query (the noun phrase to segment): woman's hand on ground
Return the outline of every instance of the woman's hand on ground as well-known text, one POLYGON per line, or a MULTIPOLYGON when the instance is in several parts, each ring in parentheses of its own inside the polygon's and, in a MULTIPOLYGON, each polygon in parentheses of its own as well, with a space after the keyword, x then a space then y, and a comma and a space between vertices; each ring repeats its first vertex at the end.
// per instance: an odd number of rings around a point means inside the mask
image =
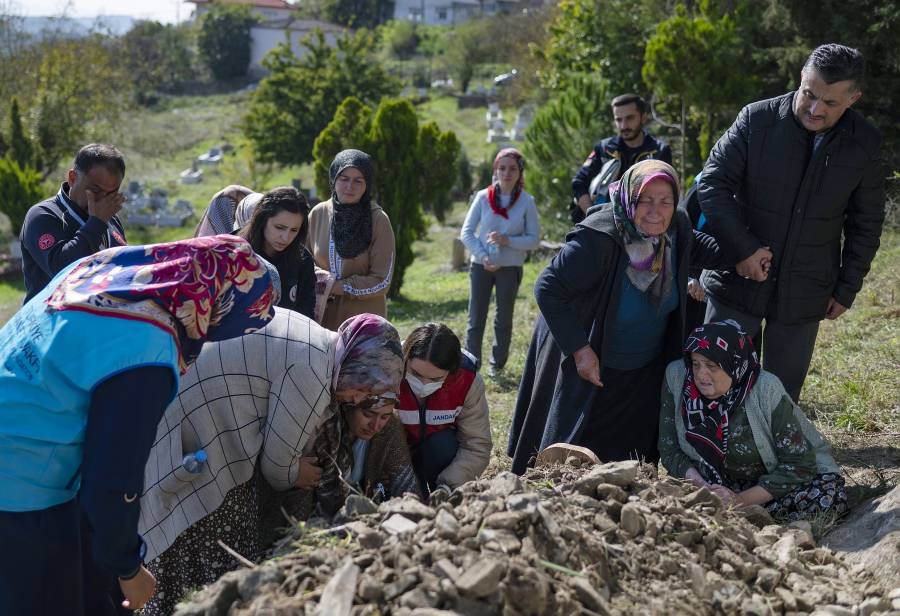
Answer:
POLYGON ((702 476, 695 468, 691 467, 685 474, 685 479, 697 487, 709 487, 709 483, 704 480, 702 476))
POLYGON ((128 610, 136 610, 142 608, 153 595, 156 588, 156 580, 152 574, 142 565, 137 574, 133 578, 126 580, 119 579, 119 584, 122 592, 125 598, 121 605, 128 610))
POLYGON ((317 458, 310 456, 305 456, 300 458, 300 469, 298 477, 295 483, 295 487, 307 490, 314 488, 320 481, 322 473, 321 467, 317 466, 317 458))
POLYGON ((589 344, 574 353, 573 356, 578 374, 584 379, 599 387, 603 387, 603 383, 600 379, 600 371, 599 360, 596 354, 590 346, 589 344))
POLYGON ((742 504, 736 494, 731 490, 721 484, 709 485, 709 489, 721 499, 724 505, 729 506, 737 506, 742 504))

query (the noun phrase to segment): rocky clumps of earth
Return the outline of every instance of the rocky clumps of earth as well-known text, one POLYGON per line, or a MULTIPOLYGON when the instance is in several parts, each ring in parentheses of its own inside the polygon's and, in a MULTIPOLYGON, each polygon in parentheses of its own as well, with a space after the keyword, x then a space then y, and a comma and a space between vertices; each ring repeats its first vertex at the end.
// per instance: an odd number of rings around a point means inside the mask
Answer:
POLYGON ((300 525, 283 541, 274 558, 254 568, 230 572, 175 611, 179 616, 364 615, 425 616, 624 614, 805 614, 847 616, 900 613, 900 589, 885 588, 869 570, 849 565, 832 551, 816 545, 808 524, 775 525, 764 509, 729 510, 713 493, 670 478, 656 479, 654 469, 630 461, 585 467, 561 465, 532 469, 522 478, 506 473, 464 485, 446 502, 431 507, 410 496, 376 505, 362 497, 352 496, 330 529, 313 530, 300 525))

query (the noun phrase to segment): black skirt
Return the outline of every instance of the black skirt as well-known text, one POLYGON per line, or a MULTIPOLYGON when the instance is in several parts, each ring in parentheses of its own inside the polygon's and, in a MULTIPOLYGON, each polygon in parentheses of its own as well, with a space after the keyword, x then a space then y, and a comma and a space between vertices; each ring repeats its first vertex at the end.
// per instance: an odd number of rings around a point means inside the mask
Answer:
POLYGON ((600 375, 605 387, 599 388, 577 444, 591 449, 603 462, 636 459, 655 464, 660 459, 657 444, 658 439, 661 387, 666 365, 661 357, 647 365, 634 370, 621 370, 604 367, 600 375))

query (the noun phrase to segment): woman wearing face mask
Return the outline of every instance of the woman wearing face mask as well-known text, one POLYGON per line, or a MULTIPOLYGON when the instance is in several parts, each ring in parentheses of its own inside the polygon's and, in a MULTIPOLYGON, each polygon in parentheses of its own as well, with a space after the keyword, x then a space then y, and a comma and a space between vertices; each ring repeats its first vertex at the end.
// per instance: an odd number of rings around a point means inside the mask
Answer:
POLYGON ((428 323, 413 330, 404 342, 405 378, 401 385, 397 413, 405 428, 417 476, 426 493, 442 488, 447 492, 465 482, 477 479, 488 465, 492 446, 489 412, 483 380, 477 372, 474 357, 461 350, 459 338, 444 324, 428 323))
POLYGON ((290 309, 314 319, 316 277, 313 258, 304 246, 307 234, 309 209, 305 196, 292 187, 280 187, 268 191, 257 198, 250 221, 236 234, 248 240, 254 250, 277 268, 281 282, 281 299, 278 307, 290 309))
POLYGON ((374 492, 380 482, 391 495, 417 489, 402 430, 397 423, 393 448, 375 448, 393 408, 402 375, 403 362, 399 336, 391 324, 376 315, 357 315, 332 332, 287 309, 277 308, 269 326, 241 338, 208 346, 182 380, 178 395, 161 420, 145 472, 139 529, 146 540, 148 568, 157 575, 160 591, 145 608, 145 615, 169 614, 184 593, 210 583, 237 564, 218 543, 218 539, 250 560, 261 559, 272 527, 284 527, 280 506, 288 508, 301 490, 319 484, 316 495, 329 515, 343 504, 346 487, 339 478, 350 479, 358 440, 373 439, 363 484, 374 492), (192 473, 182 464, 185 455, 204 450, 207 460, 192 473))
POLYGON ((663 464, 670 475, 686 479, 699 486, 706 486, 728 505, 762 505, 777 519, 795 520, 812 518, 825 513, 839 514, 846 510, 847 501, 842 477, 827 442, 792 400, 777 377, 762 370, 751 340, 735 321, 709 323, 696 328, 687 339, 682 357, 667 366, 662 396, 659 447, 663 464))
POLYGON ((538 247, 540 231, 538 215, 533 197, 524 190, 524 156, 514 148, 505 148, 498 153, 493 163, 493 180, 491 185, 475 195, 463 225, 460 237, 471 254, 469 306, 465 348, 481 362, 482 342, 492 290, 496 288, 496 313, 494 325, 494 342, 490 363, 489 374, 502 370, 507 360, 512 331, 512 325, 515 300, 523 274, 523 265, 527 252, 538 247))
POLYGON ((395 251, 395 242, 390 220, 384 210, 372 200, 374 169, 371 157, 362 151, 350 149, 337 153, 330 167, 331 198, 315 206, 310 213, 310 230, 307 245, 315 260, 316 267, 323 273, 317 292, 323 294, 325 303, 321 322, 327 329, 336 329, 344 320, 358 314, 369 313, 387 317, 386 296, 391 284, 395 251))

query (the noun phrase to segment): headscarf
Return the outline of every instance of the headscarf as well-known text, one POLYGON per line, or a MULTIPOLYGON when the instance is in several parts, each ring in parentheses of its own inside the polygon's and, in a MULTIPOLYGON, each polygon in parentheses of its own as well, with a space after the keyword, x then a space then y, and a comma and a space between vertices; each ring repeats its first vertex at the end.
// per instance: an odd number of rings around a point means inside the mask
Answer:
POLYGON ((404 365, 399 333, 387 320, 372 314, 362 314, 350 318, 339 326, 332 386, 331 412, 321 425, 314 440, 313 452, 324 471, 316 489, 316 515, 331 517, 346 499, 346 485, 341 479, 348 480, 353 461, 352 448, 354 437, 347 422, 347 414, 359 407, 377 408, 397 401, 404 365), (371 396, 359 404, 336 402, 335 392, 351 389, 371 392, 371 396))
POLYGON ((371 157, 364 152, 354 149, 347 149, 338 153, 330 165, 329 174, 332 204, 334 212, 331 227, 331 231, 337 252, 341 258, 350 259, 355 257, 367 250, 372 241, 373 225, 371 213, 371 193, 373 186, 374 167, 371 157), (351 167, 358 169, 362 174, 366 183, 365 192, 356 204, 344 204, 340 202, 335 189, 336 180, 343 171, 351 167))
POLYGON ((687 369, 682 392, 681 412, 686 429, 686 438, 702 457, 704 475, 721 485, 725 476, 724 461, 728 449, 730 413, 743 403, 759 377, 760 364, 751 339, 734 319, 721 322, 712 322, 696 328, 689 336, 683 349, 683 356, 687 369), (728 391, 716 400, 710 400, 704 397, 697 388, 694 380, 691 353, 697 353, 714 362, 732 378, 732 384, 728 391))
POLYGON ((487 196, 488 202, 493 213, 502 217, 508 219, 508 211, 515 203, 521 194, 523 189, 525 180, 524 176, 525 162, 524 156, 515 148, 509 147, 500 150, 495 157, 492 167, 492 184, 488 187, 487 196), (500 160, 505 157, 509 157, 514 159, 518 165, 519 175, 517 182, 513 188, 509 204, 506 208, 501 207, 499 201, 500 201, 501 189, 497 171, 500 160))
POLYGON ((146 246, 117 247, 99 252, 81 261, 60 282, 47 301, 49 310, 77 310, 110 317, 144 321, 161 328, 172 336, 179 350, 179 365, 182 375, 199 353, 203 343, 236 337, 263 327, 273 318, 274 288, 268 271, 244 239, 226 235, 219 235, 146 246))
POLYGON ((220 193, 213 197, 196 230, 195 237, 216 235, 226 233, 231 233, 234 227, 235 201, 229 196, 220 193))
POLYGON ((242 199, 235 208, 234 217, 234 230, 240 230, 249 223, 256 208, 264 194, 255 192, 249 194, 242 199))
POLYGON ((623 243, 630 262, 625 272, 633 285, 644 293, 649 292, 649 299, 654 306, 658 306, 671 292, 671 280, 669 275, 672 270, 671 241, 667 233, 655 237, 646 235, 635 226, 634 218, 639 197, 644 188, 653 180, 663 179, 670 183, 674 192, 673 209, 679 200, 680 188, 677 173, 668 163, 656 160, 645 160, 635 164, 626 171, 621 179, 611 184, 609 191, 615 223, 623 243))

